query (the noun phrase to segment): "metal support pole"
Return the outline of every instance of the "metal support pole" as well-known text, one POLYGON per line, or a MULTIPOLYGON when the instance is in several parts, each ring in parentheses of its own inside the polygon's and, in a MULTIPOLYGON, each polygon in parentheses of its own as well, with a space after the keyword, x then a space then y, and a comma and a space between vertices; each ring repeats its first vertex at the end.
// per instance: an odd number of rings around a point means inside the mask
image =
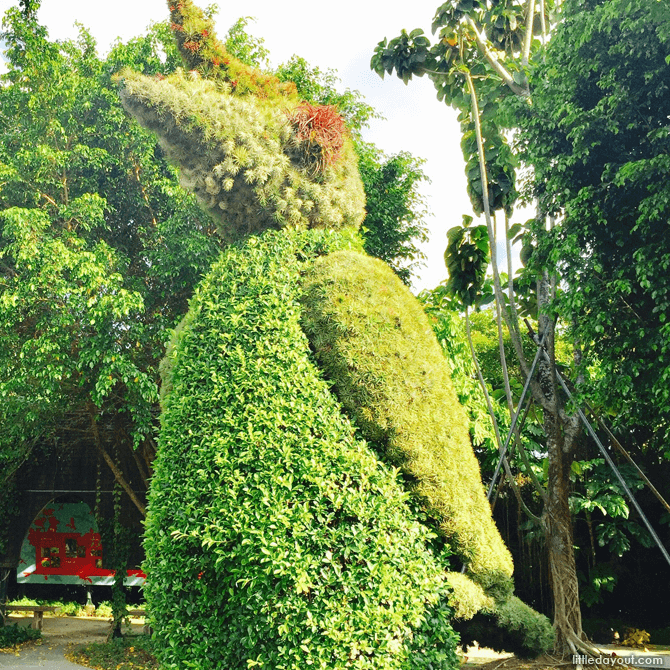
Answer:
MULTIPOLYGON (((500 472, 503 461, 506 456, 508 447, 522 409, 522 405, 529 388, 536 367, 543 350, 544 342, 546 331, 543 335, 542 339, 538 345, 538 349, 523 388, 521 396, 517 405, 517 410, 514 414, 510 428, 503 446, 500 451, 500 456, 487 493, 487 499, 490 501, 494 487, 500 472)), ((529 406, 530 400, 529 397, 526 412, 529 406)))
MULTIPOLYGON (((636 510, 642 519, 650 534, 658 546, 670 566, 670 555, 651 525, 625 481, 623 477, 600 440, 594 430, 587 418, 581 409, 577 406, 577 411, 589 434, 593 438, 607 462, 610 466, 630 500, 636 510)), ((573 397, 560 373, 557 372, 557 377, 564 391, 571 401, 573 397)))

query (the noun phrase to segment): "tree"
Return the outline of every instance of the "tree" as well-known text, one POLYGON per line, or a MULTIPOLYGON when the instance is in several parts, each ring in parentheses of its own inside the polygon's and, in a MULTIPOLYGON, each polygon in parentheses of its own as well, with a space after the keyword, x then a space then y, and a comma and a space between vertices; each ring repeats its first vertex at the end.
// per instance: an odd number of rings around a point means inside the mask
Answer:
POLYGON ((561 218, 561 225, 542 238, 539 252, 560 269, 566 289, 557 296, 562 317, 572 327, 571 338, 584 344, 583 367, 597 372, 587 376, 583 392, 600 411, 613 418, 623 441, 670 456, 667 445, 670 432, 670 286, 667 280, 670 257, 667 223, 670 216, 670 186, 666 177, 670 163, 670 138, 667 126, 670 104, 668 51, 670 40, 670 11, 666 4, 650 0, 568 1, 565 5, 566 20, 548 45, 546 56, 533 75, 533 109, 519 109, 523 130, 520 156, 535 172, 528 194, 539 199, 542 209, 561 218))
MULTIPOLYGON (((581 602, 589 608, 588 618, 598 617, 615 603, 626 599, 632 583, 639 590, 639 559, 641 547, 657 551, 651 538, 641 524, 615 475, 600 455, 594 455, 586 439, 580 439, 576 459, 572 464, 570 506, 573 513, 576 559, 581 602)), ((421 295, 428 313, 432 316, 435 331, 452 368, 452 377, 461 402, 469 413, 471 438, 481 465, 484 481, 491 481, 499 458, 494 431, 481 387, 476 381, 476 372, 466 334, 465 321, 445 282, 421 295)), ((526 602, 538 601, 548 585, 538 564, 536 550, 545 550, 541 532, 527 521, 515 499, 513 488, 503 474, 497 481, 490 500, 498 520, 505 520, 505 540, 514 556, 519 595, 526 602)), ((489 308, 473 312, 469 317, 472 343, 501 433, 506 436, 510 426, 500 355, 495 310, 489 308)), ((519 491, 526 505, 537 515, 541 513, 542 500, 532 483, 533 477, 544 483, 547 473, 541 410, 531 406, 519 431, 525 449, 516 449, 513 441, 508 453, 519 491)), ((644 500, 640 493, 645 484, 634 466, 619 459, 618 466, 630 488, 635 490, 641 504, 644 500)), ((571 347, 566 337, 557 340, 557 363, 563 375, 570 369, 571 347)), ((515 405, 519 402, 524 380, 519 372, 511 369, 510 384, 515 405)), ((515 354, 508 334, 504 333, 505 354, 508 361, 515 354)), ((657 467, 652 473, 652 478, 660 488, 664 480, 657 467)), ((654 519, 654 508, 661 509, 647 492, 650 516, 654 519)), ((534 356, 534 344, 528 340, 525 344, 526 356, 534 356)), ((636 454, 636 461, 644 468, 653 454, 641 458, 636 454)), ((652 569, 653 561, 646 564, 652 569)))
MULTIPOLYGON (((529 1, 523 4, 477 0, 449 0, 439 7, 433 22, 433 32, 439 31, 439 39, 433 46, 421 30, 405 32, 390 42, 380 42, 370 65, 381 75, 394 72, 407 83, 412 76, 427 74, 436 86, 439 98, 460 111, 468 189, 476 213, 484 213, 489 244, 505 392, 510 415, 514 408, 504 352, 502 320, 506 325, 524 377, 529 378, 533 399, 542 410, 548 460, 547 487, 538 489, 544 503, 541 520, 548 550, 553 595, 557 650, 564 653, 588 649, 582 631, 569 502, 571 468, 580 431, 579 417, 568 412, 557 382, 555 356, 556 317, 551 307, 558 285, 558 275, 541 266, 536 275, 538 341, 545 351, 534 377, 524 352, 519 311, 511 279, 504 295, 496 257, 496 210, 503 216, 510 259, 510 237, 519 232, 509 228, 509 218, 517 195, 515 187, 515 161, 503 130, 511 124, 504 113, 503 100, 512 95, 528 104, 531 92, 526 74, 532 53, 540 46, 535 34, 545 41, 552 3, 529 1)), ((479 251, 468 221, 464 229, 450 231, 447 258, 453 286, 466 311, 478 302, 488 257, 479 251)), ((538 210, 538 227, 554 226, 546 211, 538 210)), ((581 352, 575 347, 575 362, 579 365, 581 352)))
POLYGON ((127 483, 127 463, 135 463, 147 482, 150 475, 157 399, 157 367, 166 332, 186 309, 187 300, 219 244, 210 237, 211 224, 181 187, 154 140, 128 121, 121 108, 110 74, 126 64, 159 74, 174 66, 173 48, 163 40, 167 34, 160 25, 147 36, 116 46, 105 62, 96 57, 94 40, 82 29, 78 41, 50 42, 45 28, 15 8, 5 14, 3 37, 7 45, 8 67, 0 89, 0 271, 0 331, 4 346, 0 352, 0 414, 3 426, 0 448, 3 490, 34 449, 47 449, 56 442, 86 441, 97 448, 140 511, 145 507, 127 483), (112 456, 117 449, 122 455, 121 462, 112 456))
MULTIPOLYGON (((140 511, 145 507, 128 482, 128 468, 138 467, 147 486, 154 452, 153 437, 158 411, 158 362, 162 358, 167 331, 181 319, 195 287, 221 247, 211 221, 179 185, 177 175, 154 139, 129 120, 121 108, 112 75, 125 67, 162 77, 183 65, 168 22, 154 24, 146 35, 115 45, 107 59, 99 59, 93 38, 83 29, 78 40, 59 43, 50 41, 45 27, 37 24, 33 2, 8 10, 3 25, 9 63, 0 90, 0 329, 4 346, 0 352, 0 416, 3 426, 0 447, 4 510, 11 506, 11 480, 18 469, 32 456, 57 444, 84 442, 99 450, 140 511)), ((245 33, 246 19, 239 20, 228 33, 228 46, 253 62, 265 56, 263 44, 245 33)), ((339 95, 361 122, 372 112, 356 92, 339 95)))
POLYGON ((423 161, 404 151, 389 158, 370 144, 358 143, 359 167, 366 194, 366 216, 363 226, 364 246, 368 253, 387 262, 405 283, 409 284, 413 273, 425 257, 416 244, 428 240, 425 218, 427 213, 424 200, 418 192, 418 184, 427 178, 421 168, 423 161))
MULTIPOLYGON (((551 566, 558 648, 562 651, 589 650, 582 636, 569 504, 572 477, 580 432, 577 416, 570 413, 556 379, 555 338, 559 304, 570 318, 589 316, 573 324, 572 337, 576 389, 584 391, 588 364, 581 351, 601 352, 603 371, 622 369, 615 386, 611 374, 602 379, 616 393, 625 390, 618 407, 626 406, 632 388, 654 390, 660 404, 668 393, 660 388, 666 372, 656 373, 652 385, 630 383, 647 366, 641 359, 627 355, 635 337, 646 336, 645 325, 663 339, 663 327, 653 330, 655 316, 642 325, 638 315, 622 319, 629 326, 603 325, 606 318, 618 321, 615 293, 629 310, 635 286, 651 288, 651 247, 642 244, 630 250, 630 271, 617 269, 630 227, 637 234, 648 234, 665 216, 667 197, 658 174, 666 163, 663 123, 667 116, 663 43, 668 37, 668 10, 659 3, 565 2, 563 23, 557 25, 544 63, 540 46, 548 41, 552 3, 530 1, 521 6, 510 3, 466 0, 445 2, 437 11, 432 31, 440 30, 438 43, 432 45, 419 29, 379 44, 371 65, 380 73, 396 71, 406 82, 415 74, 428 74, 435 84, 439 97, 460 110, 470 195, 475 209, 486 217, 499 322, 504 318, 525 378, 529 374, 517 318, 524 313, 516 289, 537 277, 535 299, 526 304, 537 317, 546 352, 530 391, 542 410, 548 458, 547 485, 542 518, 551 566), (534 167, 527 193, 537 197, 537 215, 524 234, 521 225, 508 226, 508 216, 515 200, 514 161, 502 130, 507 127, 517 128, 519 155, 534 167), (504 210, 507 239, 519 235, 523 241, 522 259, 529 264, 517 283, 510 280, 504 296, 495 258, 495 211, 504 210), (644 114, 655 105, 660 108, 658 119, 644 114), (559 278, 567 280, 568 291, 560 291, 559 278), (617 221, 624 223, 622 234, 615 234, 617 221), (555 218, 565 212, 567 226, 555 218), (534 76, 534 65, 539 65, 540 77, 534 76), (611 219, 615 229, 602 225, 611 219), (613 292, 603 291, 610 281, 613 292)), ((447 257, 452 290, 466 309, 478 303, 488 258, 478 252, 473 230, 466 226, 450 230, 447 257)), ((661 313, 656 326, 664 323, 665 288, 658 289, 647 304, 652 314, 661 313)), ((502 374, 510 413, 514 409, 499 325, 502 374)), ((647 354, 667 351, 664 345, 652 335, 647 354)))

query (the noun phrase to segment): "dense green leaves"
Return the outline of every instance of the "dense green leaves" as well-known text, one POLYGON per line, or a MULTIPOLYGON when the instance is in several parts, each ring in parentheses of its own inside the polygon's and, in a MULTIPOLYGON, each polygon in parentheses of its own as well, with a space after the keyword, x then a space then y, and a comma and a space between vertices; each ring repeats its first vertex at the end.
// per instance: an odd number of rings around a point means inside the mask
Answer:
POLYGON ((317 104, 334 105, 346 121, 355 139, 355 148, 366 197, 366 213, 362 229, 366 251, 388 263, 405 283, 409 283, 413 272, 419 267, 424 256, 417 245, 427 241, 426 206, 419 192, 420 183, 427 179, 422 169, 423 161, 406 152, 388 156, 372 144, 363 142, 361 132, 369 120, 378 116, 374 110, 363 101, 360 92, 347 89, 342 92, 338 90, 339 80, 333 71, 322 72, 318 67, 310 67, 303 58, 296 56, 279 67, 276 73, 281 80, 294 82, 300 95, 307 101, 317 104))
POLYGON ((153 433, 157 396, 156 367, 163 349, 164 332, 186 310, 187 298, 219 247, 208 234, 210 224, 182 188, 155 141, 127 119, 110 76, 118 67, 131 66, 153 74, 171 67, 174 58, 163 26, 156 26, 147 36, 116 45, 105 62, 97 58, 94 40, 83 29, 77 41, 51 42, 44 28, 15 8, 8 10, 3 23, 8 62, 0 90, 0 326, 0 420, 3 426, 0 449, 3 484, 26 458, 31 449, 63 438, 93 440, 91 416, 104 440, 141 444, 153 433))
POLYGON ((403 281, 408 284, 414 271, 419 267, 424 256, 416 245, 428 240, 425 218, 427 213, 424 201, 418 192, 420 182, 427 179, 421 167, 423 162, 404 152, 388 157, 371 145, 358 143, 359 167, 366 194, 366 214, 363 224, 363 234, 366 252, 388 263, 403 281))
POLYGON ((340 114, 345 120, 350 131, 359 140, 363 128, 367 126, 369 121, 374 118, 379 118, 378 113, 364 101, 362 94, 356 90, 347 89, 339 91, 340 80, 335 71, 330 69, 324 71, 317 67, 310 66, 304 58, 294 55, 290 60, 277 68, 276 75, 282 82, 293 82, 301 98, 314 104, 335 106, 340 114))
POLYGON ((386 461, 400 468, 411 484, 411 489, 433 517, 441 535, 453 545, 453 550, 467 565, 468 574, 491 593, 507 595, 511 590, 512 565, 509 554, 491 520, 489 505, 484 496, 479 469, 470 444, 467 418, 454 393, 449 369, 420 304, 383 263, 359 254, 340 252, 318 260, 306 274, 303 323, 316 357, 332 384, 335 393, 366 439, 376 446, 386 461))
POLYGON ((598 364, 589 386, 597 404, 618 417, 617 424, 644 427, 639 438, 659 448, 670 432, 670 285, 667 280, 670 257, 667 230, 670 213, 670 192, 667 175, 670 164, 670 138, 667 127, 670 108, 669 76, 670 12, 666 4, 651 0, 588 2, 565 3, 565 22, 559 27, 533 80, 535 89, 533 111, 525 116, 522 150, 536 174, 534 191, 545 211, 562 214, 562 221, 541 250, 561 270, 568 289, 561 294, 561 306, 568 322, 574 324, 573 337, 587 345, 586 365, 598 364))
POLYGON ((480 304, 482 299, 482 292, 489 264, 489 245, 488 232, 485 225, 471 227, 472 217, 463 215, 463 226, 458 226, 450 229, 447 234, 448 244, 444 256, 449 278, 446 288, 449 294, 453 295, 466 307, 480 304))
POLYGON ((418 522, 394 470, 385 467, 356 435, 311 359, 308 342, 300 327, 300 257, 304 260, 347 243, 314 230, 299 237, 270 232, 226 251, 199 290, 171 351, 171 390, 165 398, 159 454, 156 461, 147 526, 148 597, 165 667, 186 667, 196 658, 200 668, 245 668, 260 665, 275 668, 450 668, 456 663, 445 601, 444 560, 424 547, 431 534, 418 522))

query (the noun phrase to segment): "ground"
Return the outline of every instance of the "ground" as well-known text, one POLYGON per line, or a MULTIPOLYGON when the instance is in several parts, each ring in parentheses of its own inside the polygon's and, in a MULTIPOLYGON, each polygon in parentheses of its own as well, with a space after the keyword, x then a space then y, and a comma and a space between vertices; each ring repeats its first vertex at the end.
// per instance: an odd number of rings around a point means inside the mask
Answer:
MULTIPOLYGON (((20 649, 0 650, 0 669, 20 668, 24 669, 41 668, 45 670, 74 670, 85 666, 72 662, 72 653, 78 646, 105 642, 110 626, 108 620, 82 617, 57 617, 45 615, 42 640, 23 645, 20 649)), ((19 617, 11 616, 7 618, 7 625, 30 626, 33 617, 19 617)), ((142 631, 143 623, 133 623, 130 630, 132 634, 139 635, 142 631)))
MULTIPOLYGON (((0 650, 0 670, 12 668, 43 668, 47 670, 72 670, 85 667, 79 663, 86 662, 79 651, 93 643, 104 643, 110 628, 109 620, 80 617, 58 617, 46 615, 44 621, 43 639, 35 643, 28 643, 18 650, 0 650)), ((469 670, 557 670, 574 667, 571 659, 560 659, 548 655, 532 661, 515 658, 512 654, 500 653, 485 648, 469 647, 462 656, 463 668, 469 670)), ((670 646, 647 645, 646 650, 632 650, 627 647, 607 645, 598 647, 605 653, 613 653, 619 656, 627 656, 632 652, 664 655, 668 657, 663 667, 670 668, 670 646)), ((142 670, 155 667, 147 661, 147 656, 140 647, 133 651, 132 638, 125 648, 125 657, 129 657, 128 648, 135 654, 131 661, 106 667, 131 668, 142 670)), ((134 618, 127 632, 133 636, 140 636, 144 623, 134 618)), ((30 625, 32 617, 8 617, 8 624, 30 625)), ((103 667, 91 664, 87 667, 103 667)))

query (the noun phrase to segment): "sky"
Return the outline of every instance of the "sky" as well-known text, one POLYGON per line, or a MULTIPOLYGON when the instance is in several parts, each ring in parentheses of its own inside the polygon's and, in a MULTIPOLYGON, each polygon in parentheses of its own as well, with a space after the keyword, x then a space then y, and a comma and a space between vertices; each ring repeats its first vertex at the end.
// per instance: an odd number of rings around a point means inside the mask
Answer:
MULTIPOLYGON (((336 70, 344 87, 361 91, 366 99, 386 120, 373 120, 364 134, 364 139, 375 144, 389 155, 405 150, 426 161, 423 168, 431 182, 420 187, 430 213, 427 221, 430 231, 430 241, 421 248, 428 258, 412 287, 414 291, 434 287, 447 277, 443 258, 447 230, 461 222, 463 214, 472 214, 467 192, 456 112, 437 100, 432 83, 426 78, 413 79, 407 86, 394 76, 386 76, 383 80, 370 70, 369 63, 376 44, 384 38, 393 39, 404 29, 423 28, 427 35, 439 0, 419 0, 389 3, 367 0, 340 0, 335 4, 298 0, 245 0, 244 3, 220 3, 216 22, 220 38, 241 15, 256 19, 247 27, 249 33, 264 40, 273 67, 287 61, 296 53, 314 67, 336 70)), ((65 39, 77 36, 76 21, 88 28, 97 41, 99 53, 103 56, 118 37, 124 40, 142 34, 150 23, 168 18, 166 0, 43 0, 37 18, 47 28, 52 39, 65 39)), ((0 0, 0 14, 19 0, 0 0)))

